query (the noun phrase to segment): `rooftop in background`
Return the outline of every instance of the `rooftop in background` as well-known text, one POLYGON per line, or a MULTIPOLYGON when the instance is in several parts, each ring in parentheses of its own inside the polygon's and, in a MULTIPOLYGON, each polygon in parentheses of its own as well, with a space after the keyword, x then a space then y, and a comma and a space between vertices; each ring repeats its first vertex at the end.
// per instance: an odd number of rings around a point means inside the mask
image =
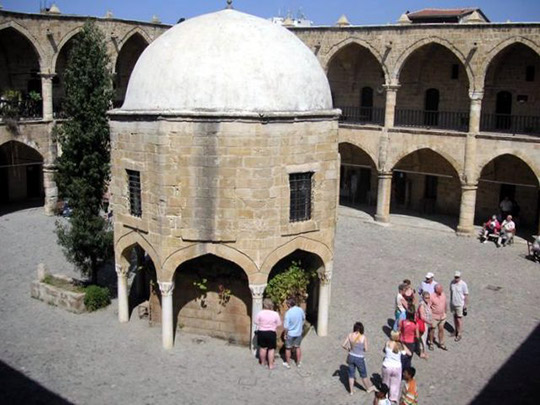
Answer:
POLYGON ((424 23, 461 23, 465 22, 476 12, 482 21, 483 22, 490 22, 490 21, 480 8, 470 8, 444 9, 428 8, 417 11, 405 13, 413 24, 424 23))

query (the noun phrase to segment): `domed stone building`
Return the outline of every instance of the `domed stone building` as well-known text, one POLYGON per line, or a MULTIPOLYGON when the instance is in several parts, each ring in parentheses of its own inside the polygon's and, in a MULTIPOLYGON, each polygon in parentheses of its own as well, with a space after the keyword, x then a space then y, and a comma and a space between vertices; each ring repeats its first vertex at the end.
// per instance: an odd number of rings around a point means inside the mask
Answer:
POLYGON ((315 325, 319 335, 326 335, 339 183, 338 122, 339 110, 333 110, 329 83, 315 55, 292 33, 267 21, 230 9, 184 21, 173 27, 146 48, 134 68, 122 108, 110 112, 112 140, 112 202, 115 218, 115 251, 118 279, 119 321, 126 322, 139 301, 149 299, 151 320, 162 323, 164 348, 172 347, 176 330, 212 335, 245 344, 251 342, 253 318, 261 308, 264 291, 269 280, 293 261, 300 261, 303 267, 316 270, 319 278, 312 283, 307 304, 307 319, 315 325), (130 272, 135 272, 135 279, 129 292, 127 279, 130 272))

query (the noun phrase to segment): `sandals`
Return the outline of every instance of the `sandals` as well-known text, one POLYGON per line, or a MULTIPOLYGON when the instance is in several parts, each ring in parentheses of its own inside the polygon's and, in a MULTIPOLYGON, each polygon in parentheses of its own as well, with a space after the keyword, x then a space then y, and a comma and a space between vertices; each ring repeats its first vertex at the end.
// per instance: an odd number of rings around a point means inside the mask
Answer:
POLYGON ((441 344, 439 345, 440 349, 441 349, 445 351, 446 351, 448 350, 445 344, 441 344))
POLYGON ((461 339, 462 338, 461 335, 457 335, 455 338, 455 342, 459 342, 461 339))
POLYGON ((433 343, 428 343, 427 346, 428 344, 428 348, 431 352, 432 351, 434 350, 433 343))

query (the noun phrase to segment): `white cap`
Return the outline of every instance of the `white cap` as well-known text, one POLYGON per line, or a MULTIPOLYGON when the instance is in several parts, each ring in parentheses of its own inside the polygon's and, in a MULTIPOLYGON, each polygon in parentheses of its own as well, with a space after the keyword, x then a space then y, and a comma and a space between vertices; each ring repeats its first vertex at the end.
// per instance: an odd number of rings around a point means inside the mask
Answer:
POLYGON ((428 272, 425 277, 427 279, 433 278, 434 276, 435 275, 431 272, 428 272))
POLYGON ((461 272, 459 271, 455 271, 454 277, 461 277, 461 272))

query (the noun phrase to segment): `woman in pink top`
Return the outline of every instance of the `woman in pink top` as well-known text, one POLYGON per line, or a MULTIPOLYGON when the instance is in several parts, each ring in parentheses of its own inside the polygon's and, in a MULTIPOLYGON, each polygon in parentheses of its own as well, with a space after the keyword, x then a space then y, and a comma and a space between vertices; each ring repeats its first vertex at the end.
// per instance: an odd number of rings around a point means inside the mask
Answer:
POLYGON ((268 364, 269 369, 274 369, 274 355, 276 347, 276 328, 281 325, 281 320, 279 314, 273 310, 274 305, 271 299, 267 298, 263 302, 263 309, 256 315, 255 323, 257 326, 257 341, 259 348, 259 358, 262 365, 265 366, 268 364))
POLYGON ((419 338, 419 331, 418 326, 415 320, 415 312, 414 307, 409 307, 406 313, 406 319, 400 321, 400 327, 401 339, 400 339, 404 346, 408 348, 411 353, 402 357, 402 369, 404 370, 411 367, 412 356, 416 351, 416 343, 419 338))

